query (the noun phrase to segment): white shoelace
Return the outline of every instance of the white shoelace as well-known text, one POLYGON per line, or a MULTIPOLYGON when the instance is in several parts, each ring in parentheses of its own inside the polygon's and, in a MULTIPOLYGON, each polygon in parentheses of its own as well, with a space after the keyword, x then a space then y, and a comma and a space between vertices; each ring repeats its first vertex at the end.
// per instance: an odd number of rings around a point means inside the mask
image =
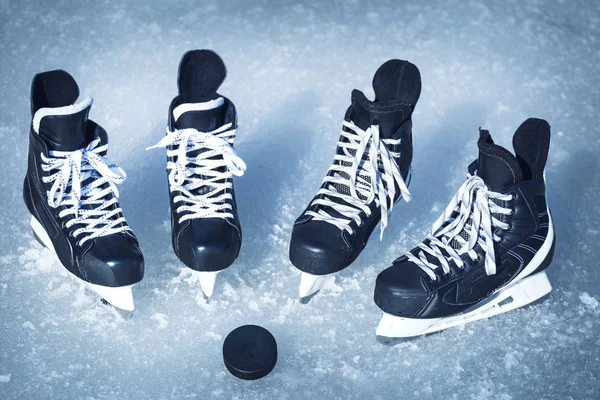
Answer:
POLYGON ((65 224, 66 229, 79 223, 84 226, 72 231, 72 237, 81 237, 76 244, 80 246, 94 238, 130 230, 118 204, 119 193, 116 184, 120 184, 126 177, 125 172, 115 164, 100 154, 108 149, 107 145, 98 146, 101 138, 97 138, 82 149, 71 151, 49 151, 50 158, 41 153, 43 163, 41 167, 46 172, 57 171, 48 176, 42 178, 44 183, 54 182, 47 194, 49 207, 56 208, 62 206, 68 207, 58 213, 59 218, 70 217, 65 224), (83 207, 89 204, 96 207, 90 208, 83 207), (93 178, 89 182, 82 186, 89 178, 93 178))
POLYGON ((400 157, 399 153, 391 152, 387 146, 400 144, 400 139, 381 139, 379 126, 375 125, 371 126, 366 130, 361 129, 352 122, 344 121, 343 125, 351 132, 342 130, 341 135, 349 141, 340 140, 337 147, 342 149, 342 154, 336 154, 328 174, 322 182, 327 184, 317 192, 317 196, 323 195, 323 198, 315 199, 311 205, 316 205, 330 207, 345 218, 330 215, 321 207, 315 212, 311 210, 306 213, 316 220, 321 220, 332 224, 343 230, 353 233, 350 223, 354 221, 360 226, 362 222, 360 216, 361 211, 370 217, 371 211, 368 205, 374 200, 381 209, 381 216, 380 239, 387 225, 389 215, 392 211, 396 194, 396 182, 400 190, 401 196, 406 201, 410 201, 411 197, 394 157, 400 157), (349 188, 350 195, 341 193, 335 188, 336 183, 349 188), (348 204, 342 204, 330 199, 337 198, 348 204), (367 154, 368 160, 363 160, 363 154, 367 154), (381 170, 377 161, 381 161, 381 170), (388 210, 388 199, 390 205, 388 210))
POLYGON ((190 128, 173 131, 167 130, 167 134, 156 145, 146 148, 151 149, 172 146, 179 146, 174 149, 167 149, 167 157, 174 157, 176 161, 167 163, 170 192, 179 191, 181 194, 174 197, 174 203, 184 203, 176 209, 177 214, 187 212, 178 219, 180 223, 188 219, 203 218, 233 218, 232 207, 227 201, 232 199, 232 194, 227 190, 232 188, 232 183, 230 179, 232 175, 242 176, 246 169, 246 165, 233 148, 236 132, 230 123, 210 132, 203 132, 190 128), (200 194, 192 193, 200 188, 208 188, 207 192, 200 194), (188 156, 188 153, 203 149, 197 156, 188 156))
POLYGON ((491 191, 477 174, 469 177, 454 196, 445 211, 432 226, 432 233, 425 239, 430 241, 427 245, 423 242, 416 246, 421 250, 417 257, 410 252, 406 254, 409 260, 413 262, 425 271, 433 281, 438 280, 434 272, 440 266, 428 261, 425 253, 437 259, 445 274, 450 272, 448 260, 454 261, 459 268, 463 267, 464 263, 460 255, 467 253, 472 260, 477 260, 477 255, 474 248, 478 243, 485 252, 485 269, 488 276, 496 273, 496 265, 494 249, 494 241, 498 241, 499 237, 492 232, 493 228, 508 229, 510 225, 497 219, 493 214, 509 215, 514 211, 500 206, 493 201, 494 199, 508 201, 513 199, 513 195, 505 195, 491 191), (464 229, 468 234, 468 241, 460 235, 464 229), (456 250, 452 245, 453 239, 461 246, 456 250), (450 257, 445 256, 441 250, 445 250, 450 257))

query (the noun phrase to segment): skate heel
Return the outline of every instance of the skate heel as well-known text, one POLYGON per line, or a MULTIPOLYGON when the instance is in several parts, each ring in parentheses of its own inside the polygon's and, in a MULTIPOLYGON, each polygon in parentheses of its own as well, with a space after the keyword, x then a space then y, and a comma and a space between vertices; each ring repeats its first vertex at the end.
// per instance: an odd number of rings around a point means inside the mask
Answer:
POLYGON ((394 339, 414 337, 427 334, 462 325, 509 311, 531 303, 550 293, 552 288, 545 272, 541 272, 525 278, 500 290, 489 298, 461 314, 452 317, 424 319, 398 317, 390 314, 384 314, 376 331, 378 341, 385 344, 395 344, 394 339))

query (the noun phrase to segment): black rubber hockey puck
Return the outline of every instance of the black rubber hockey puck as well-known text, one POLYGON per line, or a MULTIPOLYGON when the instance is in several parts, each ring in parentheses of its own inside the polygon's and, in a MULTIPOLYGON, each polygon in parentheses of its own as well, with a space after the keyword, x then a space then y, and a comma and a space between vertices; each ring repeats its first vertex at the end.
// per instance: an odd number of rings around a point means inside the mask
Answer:
POLYGON ((240 379, 249 380, 254 380, 259 379, 269 374, 273 369, 277 361, 277 345, 274 337, 267 329, 254 325, 245 325, 237 328, 228 334, 223 344, 223 357, 225 365, 229 372, 240 379))

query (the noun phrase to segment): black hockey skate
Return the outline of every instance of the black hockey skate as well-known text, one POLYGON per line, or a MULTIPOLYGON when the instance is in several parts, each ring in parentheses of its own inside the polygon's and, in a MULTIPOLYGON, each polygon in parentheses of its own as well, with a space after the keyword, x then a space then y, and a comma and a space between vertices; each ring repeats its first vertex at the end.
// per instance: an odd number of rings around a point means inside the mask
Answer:
POLYGON ((542 297, 552 290, 545 272, 553 257, 555 241, 554 229, 546 200, 544 173, 550 142, 550 127, 546 121, 532 118, 525 121, 514 134, 513 143, 516 156, 493 141, 488 131, 480 130, 478 159, 470 165, 468 178, 453 198, 445 211, 433 225, 431 235, 411 251, 394 262, 393 266, 380 273, 377 279, 374 297, 376 303, 385 313, 377 329, 379 341, 385 341, 427 334, 495 315, 526 305, 542 297))
POLYGON ((246 166, 233 148, 237 127, 237 115, 233 102, 216 92, 226 77, 226 66, 217 54, 208 50, 194 50, 185 53, 179 65, 178 80, 179 94, 173 100, 169 108, 167 135, 154 147, 167 147, 167 171, 170 193, 172 240, 174 250, 179 259, 197 275, 205 298, 209 301, 213 293, 216 277, 218 273, 232 264, 238 255, 242 240, 241 228, 238 216, 232 177, 243 175, 246 166))
POLYGON ((373 78, 375 100, 370 102, 360 90, 353 90, 351 104, 346 113, 334 160, 318 192, 301 216, 295 221, 290 246, 290 260, 302 273, 299 292, 302 301, 306 302, 319 291, 326 277, 336 273, 350 265, 362 251, 375 227, 381 221, 381 238, 387 225, 389 215, 395 203, 401 198, 411 200, 408 188, 412 155, 412 113, 420 95, 421 85, 420 75, 416 66, 406 61, 389 60, 380 67, 373 78))
POLYGON ((93 98, 87 98, 78 103, 79 88, 72 76, 61 69, 38 74, 33 79, 31 93, 32 122, 29 137, 28 169, 24 184, 24 200, 29 211, 32 215, 31 224, 35 236, 42 244, 56 253, 63 266, 71 273, 84 282, 107 302, 120 309, 130 311, 134 309, 132 286, 143 278, 144 261, 136 238, 125 220, 118 202, 118 191, 116 185, 125 180, 125 173, 106 158, 108 139, 106 131, 88 118, 93 98))

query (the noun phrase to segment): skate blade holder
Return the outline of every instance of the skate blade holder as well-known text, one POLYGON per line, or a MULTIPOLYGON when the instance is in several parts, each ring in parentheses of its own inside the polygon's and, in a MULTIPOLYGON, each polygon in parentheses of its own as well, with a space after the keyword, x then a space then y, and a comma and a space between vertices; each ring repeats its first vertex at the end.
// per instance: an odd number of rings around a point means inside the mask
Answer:
POLYGON ((301 274, 301 280, 299 288, 299 292, 300 302, 303 304, 307 304, 321 289, 325 287, 331 282, 335 281, 335 275, 338 273, 334 273, 323 275, 315 275, 303 272, 301 274))
POLYGON ((424 319, 404 318, 385 313, 382 318, 376 332, 378 342, 386 344, 395 344, 406 339, 429 334, 450 328, 464 325, 468 323, 498 315, 511 310, 522 307, 535 301, 550 293, 552 288, 545 272, 543 271, 512 284, 500 290, 494 295, 461 314, 452 317, 424 319))

